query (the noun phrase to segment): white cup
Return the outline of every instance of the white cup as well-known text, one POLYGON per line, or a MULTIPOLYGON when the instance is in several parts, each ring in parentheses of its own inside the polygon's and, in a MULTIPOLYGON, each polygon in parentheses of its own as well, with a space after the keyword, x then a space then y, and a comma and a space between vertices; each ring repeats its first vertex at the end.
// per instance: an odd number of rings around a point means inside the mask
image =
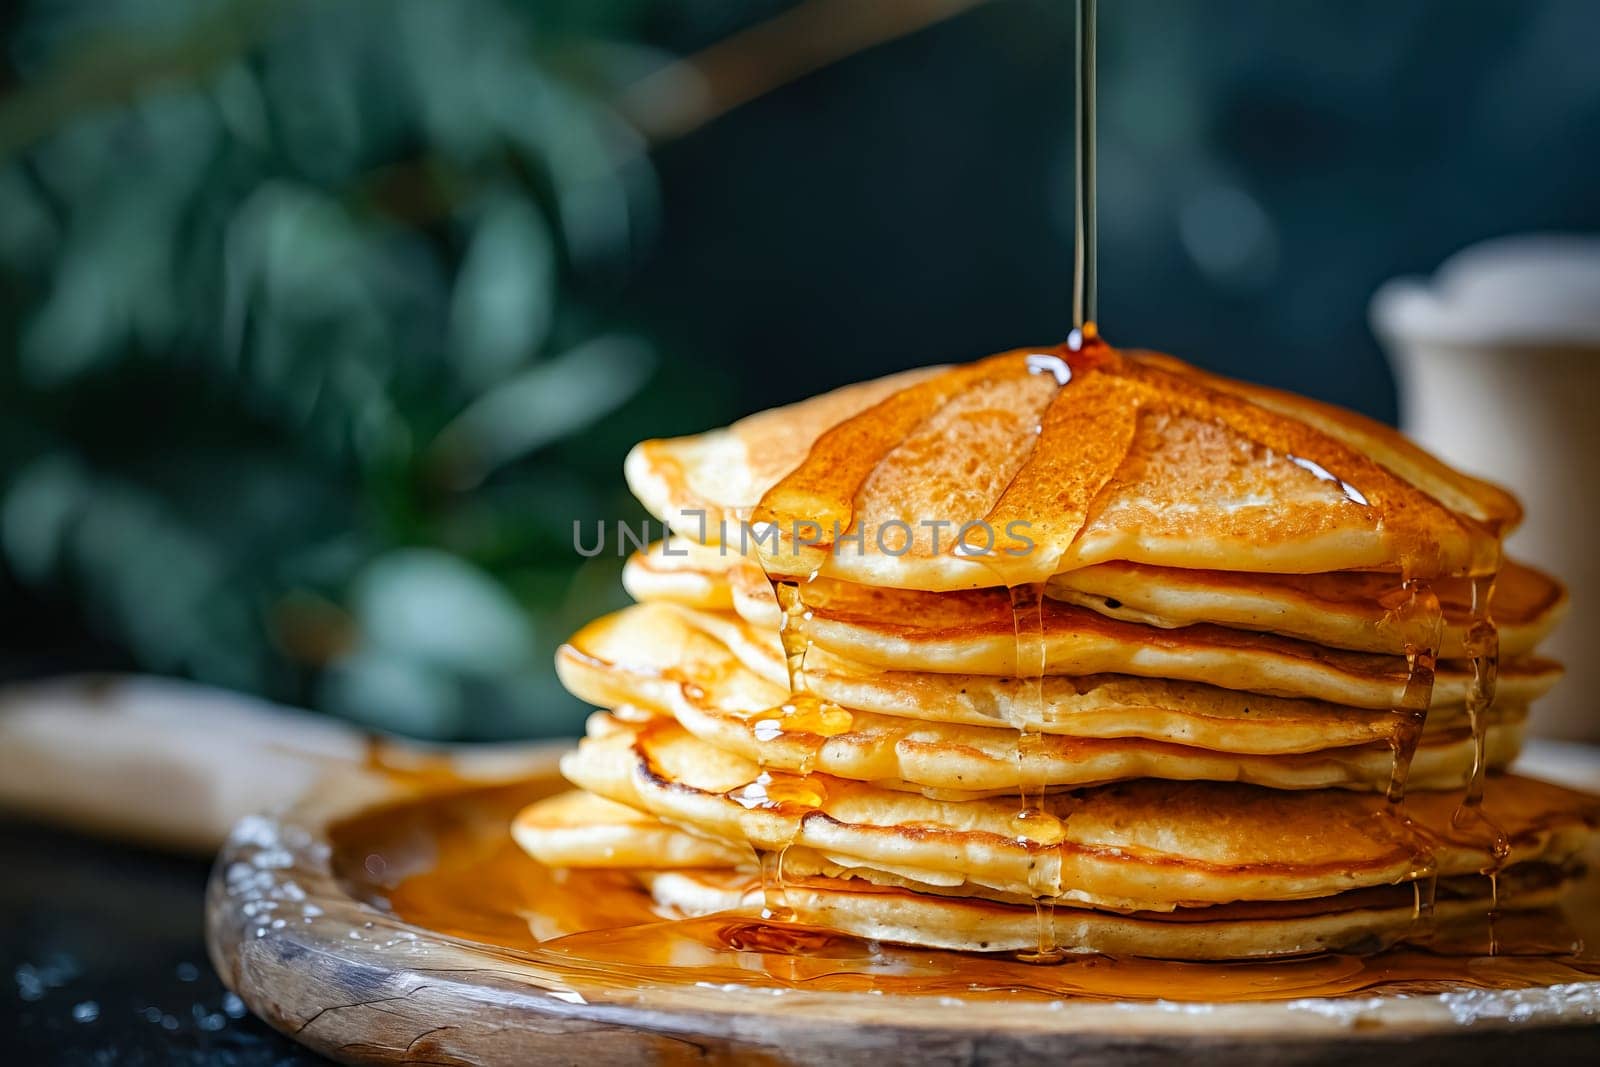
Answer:
POLYGON ((1600 742, 1600 237, 1540 235, 1496 239, 1467 249, 1448 260, 1430 280, 1391 280, 1372 298, 1372 325, 1391 355, 1400 389, 1402 429, 1451 464, 1504 485, 1521 499, 1527 516, 1508 541, 1508 553, 1558 576, 1570 589, 1572 604, 1567 620, 1539 652, 1564 662, 1567 677, 1532 709, 1531 730, 1541 735, 1600 742))

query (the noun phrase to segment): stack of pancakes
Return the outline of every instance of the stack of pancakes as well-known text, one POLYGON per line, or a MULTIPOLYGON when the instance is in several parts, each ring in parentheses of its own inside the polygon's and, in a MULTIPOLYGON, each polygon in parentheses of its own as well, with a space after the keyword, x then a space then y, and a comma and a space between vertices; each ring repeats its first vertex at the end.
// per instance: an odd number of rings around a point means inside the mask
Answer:
POLYGON ((513 829, 527 851, 552 866, 631 868, 668 915, 747 909, 893 943, 1049 957, 1068 951, 1215 960, 1382 947, 1467 916, 1552 905, 1573 879, 1600 815, 1596 799, 1509 773, 1529 703, 1556 681, 1560 667, 1533 654, 1565 606, 1556 580, 1501 557, 1501 540, 1520 515, 1509 494, 1452 470, 1385 427, 1336 408, 1206 375, 1170 358, 1091 346, 1007 353, 966 366, 922 369, 836 391, 696 437, 642 443, 628 459, 629 485, 675 535, 630 560, 624 580, 638 604, 587 626, 561 650, 557 668, 570 691, 602 708, 562 771, 579 789, 524 810, 513 829))

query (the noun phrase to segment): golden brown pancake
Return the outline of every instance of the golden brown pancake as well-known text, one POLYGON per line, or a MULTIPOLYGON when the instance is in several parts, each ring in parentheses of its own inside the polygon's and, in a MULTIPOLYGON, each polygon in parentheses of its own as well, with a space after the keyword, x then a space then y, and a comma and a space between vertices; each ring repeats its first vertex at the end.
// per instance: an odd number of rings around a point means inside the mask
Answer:
MULTIPOLYGON (((625 564, 622 579, 625 590, 637 601, 664 600, 703 610, 732 610, 734 605, 732 585, 727 572, 734 559, 685 537, 652 544, 647 551, 634 553, 625 564)), ((745 565, 754 567, 749 561, 738 560, 745 565)))
MULTIPOLYGON (((1114 562, 1056 575, 1047 583, 1048 596, 1115 618, 1169 629, 1203 622, 1288 636, 1336 648, 1402 655, 1408 647, 1428 647, 1431 635, 1425 620, 1390 610, 1404 602, 1406 594, 1393 575, 1355 572, 1312 575, 1252 575, 1215 571, 1183 571, 1114 562)), ((1526 655, 1552 631, 1566 612, 1568 595, 1558 580, 1525 565, 1508 560, 1496 578, 1491 604, 1501 656, 1526 655)), ((1472 624, 1472 583, 1462 579, 1446 579, 1433 584, 1445 619, 1438 655, 1448 658, 1466 655, 1466 634, 1472 624)))
MULTIPOLYGON (((805 676, 808 688, 820 697, 853 709, 929 720, 997 724, 1080 737, 1139 736, 1228 752, 1303 752, 1393 737, 1397 718, 1389 709, 1364 709, 1311 700, 1280 698, 1192 683, 1120 675, 1046 676, 1039 682, 994 676, 883 671, 814 649, 807 655, 805 676)), ((1555 665, 1531 660, 1502 666, 1495 708, 1521 708, 1548 689, 1561 672, 1555 665)), ((1470 681, 1470 673, 1447 663, 1434 688, 1436 706, 1429 710, 1428 723, 1443 729, 1459 728, 1468 718, 1462 703, 1470 681)), ((718 630, 745 663, 772 665, 747 645, 737 644, 743 628, 728 626, 718 630)))
POLYGON ((520 846, 545 864, 554 867, 687 868, 724 868, 750 861, 752 852, 676 830, 637 810, 578 790, 552 796, 521 810, 512 822, 511 834, 520 846))
MULTIPOLYGON (((1079 737, 1138 737, 1230 752, 1268 754, 1295 753, 1390 740, 1398 720, 1391 712, 1250 695, 1203 685, 1109 675, 1042 680, 1042 703, 1031 686, 1014 679, 885 672, 854 666, 814 649, 808 657, 807 680, 813 691, 845 707, 923 721, 1027 729, 1079 737)), ((582 629, 557 655, 557 668, 564 682, 599 707, 627 703, 631 690, 612 690, 596 672, 612 664, 644 664, 632 673, 657 672, 663 685, 706 684, 700 672, 705 669, 725 683, 746 681, 746 670, 761 681, 747 692, 753 704, 788 691, 776 650, 755 659, 735 652, 739 668, 722 668, 716 654, 688 646, 690 630, 729 651, 758 641, 746 624, 725 615, 674 611, 662 605, 645 604, 603 618, 582 629), (648 640, 634 638, 622 628, 635 622, 660 629, 648 640)), ((1465 721, 1460 708, 1435 710, 1429 720, 1453 728, 1465 721)))
MULTIPOLYGON (((1195 626, 1172 632, 1111 620, 1065 604, 1045 604, 1047 678, 1118 674, 1165 681, 1200 682, 1259 695, 1311 700, 1386 711, 1399 705, 1408 677, 1405 659, 1328 649, 1302 642, 1210 626, 1195 626)), ((881 699, 867 704, 838 694, 834 688, 840 678, 906 694, 915 688, 931 697, 929 686, 948 690, 945 700, 978 690, 986 702, 1015 691, 1015 633, 1003 592, 988 590, 936 595, 874 590, 840 584, 834 587, 894 600, 903 610, 884 612, 882 618, 909 620, 899 623, 842 609, 838 599, 812 609, 804 630, 813 641, 804 661, 809 687, 849 707, 916 715, 930 704, 881 699), (929 596, 928 605, 909 603, 899 598, 929 596), (953 681, 942 684, 925 676, 943 674, 953 681), (970 596, 966 605, 942 601, 970 596)), ((673 607, 694 616, 697 625, 715 634, 752 670, 781 685, 788 681, 784 656, 776 632, 724 614, 673 607)), ((1543 694, 1561 677, 1561 667, 1551 661, 1525 657, 1499 665, 1500 691, 1507 702, 1525 704, 1543 694)), ((1473 679, 1470 665, 1459 660, 1439 663, 1431 696, 1434 708, 1463 704, 1473 679)))
MULTIPOLYGON (((1016 727, 924 721, 790 699, 787 689, 753 673, 690 616, 661 605, 637 605, 586 626, 557 656, 558 673, 570 692, 600 707, 637 709, 674 718, 702 741, 775 769, 804 773, 811 771, 927 793, 944 799, 1015 794, 1025 784, 1050 788, 1087 785, 1141 777, 1240 781, 1283 789, 1331 788, 1383 789, 1390 781, 1397 716, 1382 713, 1388 733, 1365 744, 1327 745, 1317 709, 1307 710, 1318 751, 1277 755, 1233 754, 1141 737, 1077 738, 1058 733, 1033 741, 1024 754, 1016 727)), ((1476 752, 1465 721, 1430 720, 1408 776, 1412 789, 1463 787, 1476 752)), ((1485 748, 1490 767, 1506 767, 1519 751, 1522 711, 1494 712, 1485 748)), ((1262 729, 1247 708, 1236 708, 1235 732, 1243 736, 1262 729)))
POLYGON ((1016 352, 918 377, 851 387, 715 434, 640 444, 628 462, 629 483, 648 508, 686 535, 717 541, 716 518, 745 517, 777 527, 782 544, 758 548, 768 572, 804 577, 815 572, 871 585, 936 590, 1019 584, 1098 563, 1123 561, 1169 567, 1271 573, 1389 570, 1424 578, 1490 572, 1498 559, 1498 538, 1520 515, 1509 494, 1451 471, 1393 432, 1345 412, 1221 382, 1159 358, 1101 350, 1082 354, 1056 349, 1016 352), (996 533, 988 556, 959 555, 951 538, 935 547, 929 521, 985 523, 996 533), (896 531, 902 522, 915 534, 905 552, 892 536, 880 545, 877 533, 896 531), (685 509, 706 511, 714 525, 702 533, 685 509), (1071 382, 1058 388, 1055 370, 1071 367, 1071 382), (845 540, 853 530, 867 533, 859 550, 845 540), (803 456, 797 434, 818 431, 803 456))
MULTIPOLYGON (((1048 940, 1068 952, 1178 960, 1223 960, 1305 955, 1330 951, 1374 952, 1430 928, 1449 930, 1453 924, 1479 922, 1492 907, 1500 913, 1549 907, 1558 901, 1572 877, 1543 869, 1529 878, 1509 871, 1497 898, 1484 878, 1441 882, 1430 923, 1416 919, 1414 894, 1408 886, 1357 890, 1291 907, 1250 903, 1170 912, 1117 913, 1059 905, 1046 917, 1048 940)), ((956 951, 1033 952, 1040 942, 1040 921, 1031 903, 994 901, 977 896, 940 895, 909 888, 910 883, 872 885, 861 878, 794 875, 786 880, 782 899, 797 921, 877 941, 956 951)), ((765 901, 760 881, 738 871, 691 870, 641 873, 658 904, 677 914, 698 915, 735 911, 757 914, 765 901)))
MULTIPOLYGON (((1053 576, 1045 587, 1048 596, 1117 619, 1168 629, 1206 622, 1252 631, 1278 634, 1341 649, 1398 655, 1428 644, 1433 634, 1424 613, 1396 610, 1408 597, 1395 576, 1372 572, 1307 575, 1264 575, 1151 567, 1124 563, 1107 563, 1053 576)), ((755 624, 777 627, 778 610, 767 579, 756 564, 723 546, 708 547, 681 537, 668 548, 661 541, 629 559, 623 584, 637 601, 663 600, 709 610, 736 609, 755 624)), ((1528 654, 1559 623, 1567 608, 1567 592, 1557 580, 1523 564, 1508 560, 1494 585, 1493 612, 1502 657, 1528 654)), ((1467 632, 1473 623, 1471 582, 1447 578, 1433 585, 1444 619, 1439 656, 1450 658, 1465 655, 1467 632)))
MULTIPOLYGON (((1157 911, 1238 900, 1299 900, 1406 880, 1419 875, 1417 843, 1400 830, 1383 798, 1332 790, 1289 792, 1228 783, 1139 781, 1042 797, 1043 814, 1021 820, 1014 799, 946 801, 821 775, 799 779, 707 745, 669 719, 641 723, 606 722, 561 762, 564 776, 582 788, 715 840, 771 852, 801 847, 844 867, 875 870, 932 885, 972 883, 1007 893, 1050 897, 1108 909, 1157 911)), ((1585 846, 1600 816, 1600 800, 1545 783, 1509 775, 1494 780, 1483 809, 1510 843, 1505 866, 1531 862, 1564 863, 1585 846)), ((1422 792, 1408 800, 1409 815, 1433 839, 1432 860, 1442 878, 1474 873, 1490 865, 1489 841, 1450 830, 1459 794, 1422 792)))
MULTIPOLYGON (((1046 598, 1042 614, 1047 674, 1081 675, 1113 672, 1210 684, 1271 695, 1317 699, 1360 707, 1391 708, 1401 705, 1409 674, 1405 657, 1332 649, 1305 641, 1205 624, 1166 630, 1110 618, 1092 611, 1046 598)), ((1011 601, 1003 590, 984 589, 937 594, 866 587, 823 580, 805 587, 805 633, 814 646, 866 665, 892 670, 1007 676, 1018 675, 1016 625, 1011 601)), ((1435 693, 1435 701, 1443 704, 1447 687, 1435 693)))
POLYGON ((819 434, 901 389, 942 373, 947 368, 936 366, 910 370, 869 382, 847 386, 791 405, 747 416, 726 428, 687 438, 641 442, 628 456, 624 470, 630 487, 647 510, 682 534, 709 544, 717 544, 719 530, 736 528, 741 516, 747 517, 768 487, 801 463, 819 434))
POLYGON ((1361 451, 1456 512, 1482 524, 1502 536, 1512 531, 1522 518, 1521 506, 1505 489, 1453 469, 1388 426, 1353 411, 1288 392, 1212 374, 1166 354, 1146 351, 1137 354, 1142 362, 1218 390, 1239 396, 1257 405, 1301 421, 1361 451))
MULTIPOLYGON (((1067 679, 1053 675, 1044 680, 1042 692, 1006 677, 886 670, 814 646, 805 659, 810 688, 846 708, 968 725, 1006 725, 1082 737, 1136 736, 1237 753, 1304 752, 1391 738, 1399 720, 1385 707, 1364 711, 1331 702, 1233 693, 1207 685, 1161 678, 1096 674, 1067 679)), ((709 584, 733 577, 734 601, 750 623, 746 626, 721 614, 693 613, 692 625, 718 636, 750 668, 776 684, 787 684, 787 673, 776 637, 777 613, 764 579, 745 573, 755 568, 704 549, 682 549, 686 555, 658 563, 659 545, 651 553, 634 558, 631 591, 642 599, 684 603, 668 586, 647 577, 660 570, 701 568, 709 584)), ((1547 690, 1559 676, 1559 669, 1548 661, 1511 659, 1500 668, 1501 705, 1520 709, 1547 690)), ((1462 701, 1472 681, 1467 663, 1442 664, 1431 722, 1442 728, 1463 725, 1462 701)), ((1565 601, 1556 583, 1516 578, 1533 572, 1512 566, 1508 597, 1523 619, 1534 619, 1552 591, 1565 601)), ((976 594, 991 610, 989 638, 1004 649, 1008 643, 998 593, 976 594)), ((1282 578, 1322 594, 1322 581, 1347 575, 1282 578)), ((1378 663, 1392 680, 1401 680, 1401 662, 1354 658, 1355 663, 1378 663)), ((1194 571, 1203 579, 1229 581, 1243 576, 1194 571)), ((881 595, 897 601, 907 595, 892 591, 881 595)))
MULTIPOLYGON (((1372 951, 1423 931, 1448 929, 1453 922, 1480 920, 1492 905, 1500 914, 1555 904, 1575 871, 1543 864, 1525 864, 1502 874, 1493 898, 1486 878, 1466 877, 1439 881, 1431 919, 1418 919, 1415 894, 1409 885, 1371 887, 1303 901, 1266 903, 1251 901, 1158 912, 1119 913, 1064 905, 1051 910, 1046 919, 1055 942, 1071 952, 1202 960, 1255 958, 1327 951, 1372 951)), ((519 845, 546 865, 634 869, 668 914, 760 913, 769 901, 752 855, 702 839, 622 806, 571 793, 542 800, 519 813, 513 828, 519 845)), ((1032 900, 975 885, 933 886, 883 872, 843 867, 798 847, 785 855, 781 902, 798 921, 874 940, 934 948, 985 952, 1033 950, 1041 934, 1032 900)))

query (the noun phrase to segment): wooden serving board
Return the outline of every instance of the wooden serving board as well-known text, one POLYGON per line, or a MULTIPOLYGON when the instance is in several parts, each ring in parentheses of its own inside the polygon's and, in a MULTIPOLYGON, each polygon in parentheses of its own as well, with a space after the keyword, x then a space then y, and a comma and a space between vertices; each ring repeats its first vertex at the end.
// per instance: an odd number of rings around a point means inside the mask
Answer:
MULTIPOLYGON (((505 835, 505 816, 516 804, 561 787, 554 770, 558 749, 530 749, 515 766, 386 769, 350 767, 323 783, 281 817, 249 817, 236 828, 217 862, 208 892, 207 927, 212 960, 225 981, 258 1016, 310 1047, 344 1062, 634 1064, 645 1062, 919 1065, 1068 1061, 1078 1064, 1151 1064, 1225 1057, 1234 1064, 1345 1062, 1354 1057, 1396 1056, 1410 1062, 1505 1063, 1510 1057, 1600 1063, 1600 982, 1508 991, 1479 990, 1223 1003, 976 998, 750 988, 720 983, 594 982, 582 963, 499 947, 405 923, 372 886, 424 867, 442 848, 428 838, 438 825, 491 842, 505 835), (358 831, 375 811, 409 811, 403 848, 358 831), (518 786, 505 786, 510 772, 523 776, 518 786)), ((1549 750, 1569 780, 1594 774, 1567 751, 1549 750)))

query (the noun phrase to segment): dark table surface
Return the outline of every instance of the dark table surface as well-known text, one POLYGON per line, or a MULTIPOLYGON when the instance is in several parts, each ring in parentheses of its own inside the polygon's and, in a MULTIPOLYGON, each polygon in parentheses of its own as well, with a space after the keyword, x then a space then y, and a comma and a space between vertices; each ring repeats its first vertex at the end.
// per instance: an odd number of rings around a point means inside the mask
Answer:
POLYGON ((238 998, 227 992, 207 961, 203 933, 203 894, 209 866, 205 860, 164 855, 29 823, 0 819, 0 971, 10 983, 0 1011, 5 1064, 158 1064, 293 1065, 326 1063, 249 1015, 238 998))

